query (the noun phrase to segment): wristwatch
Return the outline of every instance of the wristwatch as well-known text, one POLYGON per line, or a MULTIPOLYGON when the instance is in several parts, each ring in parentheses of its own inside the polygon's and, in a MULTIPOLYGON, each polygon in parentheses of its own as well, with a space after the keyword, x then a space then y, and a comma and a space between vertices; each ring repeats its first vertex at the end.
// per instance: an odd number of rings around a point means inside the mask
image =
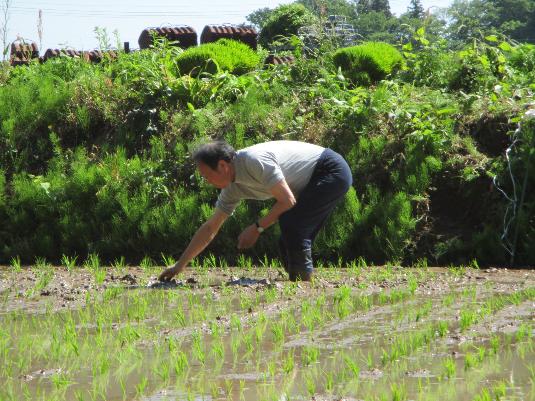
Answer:
POLYGON ((261 226, 260 225, 257 220, 255 223, 255 224, 257 228, 258 233, 262 233, 265 229, 261 226))

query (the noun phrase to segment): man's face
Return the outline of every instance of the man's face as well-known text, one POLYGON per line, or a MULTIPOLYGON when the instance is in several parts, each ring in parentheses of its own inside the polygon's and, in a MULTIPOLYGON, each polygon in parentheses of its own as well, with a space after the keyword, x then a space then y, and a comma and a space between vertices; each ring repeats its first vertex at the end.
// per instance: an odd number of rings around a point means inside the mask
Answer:
POLYGON ((197 163, 197 168, 202 177, 209 183, 217 188, 222 189, 229 185, 232 181, 232 175, 231 164, 223 160, 218 161, 217 170, 214 170, 204 163, 200 162, 197 163))

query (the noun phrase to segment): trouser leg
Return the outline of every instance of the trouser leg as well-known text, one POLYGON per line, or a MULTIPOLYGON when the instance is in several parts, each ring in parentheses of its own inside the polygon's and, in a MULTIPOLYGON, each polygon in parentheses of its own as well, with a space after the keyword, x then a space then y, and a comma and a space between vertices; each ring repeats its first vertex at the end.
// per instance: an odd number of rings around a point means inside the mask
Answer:
POLYGON ((309 279, 313 271, 312 250, 312 244, 318 232, 324 224, 336 205, 343 197, 348 190, 352 183, 351 173, 347 164, 341 156, 327 148, 318 162, 316 169, 309 182, 299 196, 296 205, 291 209, 280 216, 279 221, 281 232, 280 242, 285 246, 288 258, 288 271, 291 279, 309 279))

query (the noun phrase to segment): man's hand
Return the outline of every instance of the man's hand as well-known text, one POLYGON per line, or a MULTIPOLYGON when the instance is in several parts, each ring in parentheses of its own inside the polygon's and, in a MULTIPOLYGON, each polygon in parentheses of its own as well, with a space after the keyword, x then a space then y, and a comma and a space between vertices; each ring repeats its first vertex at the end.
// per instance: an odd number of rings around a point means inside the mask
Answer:
POLYGON ((260 234, 259 233, 255 224, 249 226, 239 235, 238 240, 238 249, 246 249, 252 247, 256 242, 260 234))
POLYGON ((176 264, 168 268, 160 274, 159 279, 161 281, 169 281, 177 274, 183 271, 185 269, 183 268, 182 268, 176 264))

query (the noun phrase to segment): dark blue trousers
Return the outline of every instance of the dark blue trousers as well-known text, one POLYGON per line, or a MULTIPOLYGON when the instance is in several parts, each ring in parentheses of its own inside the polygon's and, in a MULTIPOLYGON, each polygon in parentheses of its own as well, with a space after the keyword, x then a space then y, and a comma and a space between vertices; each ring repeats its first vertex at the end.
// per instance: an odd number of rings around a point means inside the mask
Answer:
POLYGON ((312 245, 320 229, 324 226, 327 219, 339 201, 343 199, 352 184, 352 176, 349 166, 342 156, 330 149, 325 149, 319 159, 309 182, 299 195, 295 206, 278 217, 281 233, 279 245, 285 267, 290 274, 302 271, 312 272, 313 266, 311 252, 312 245))

